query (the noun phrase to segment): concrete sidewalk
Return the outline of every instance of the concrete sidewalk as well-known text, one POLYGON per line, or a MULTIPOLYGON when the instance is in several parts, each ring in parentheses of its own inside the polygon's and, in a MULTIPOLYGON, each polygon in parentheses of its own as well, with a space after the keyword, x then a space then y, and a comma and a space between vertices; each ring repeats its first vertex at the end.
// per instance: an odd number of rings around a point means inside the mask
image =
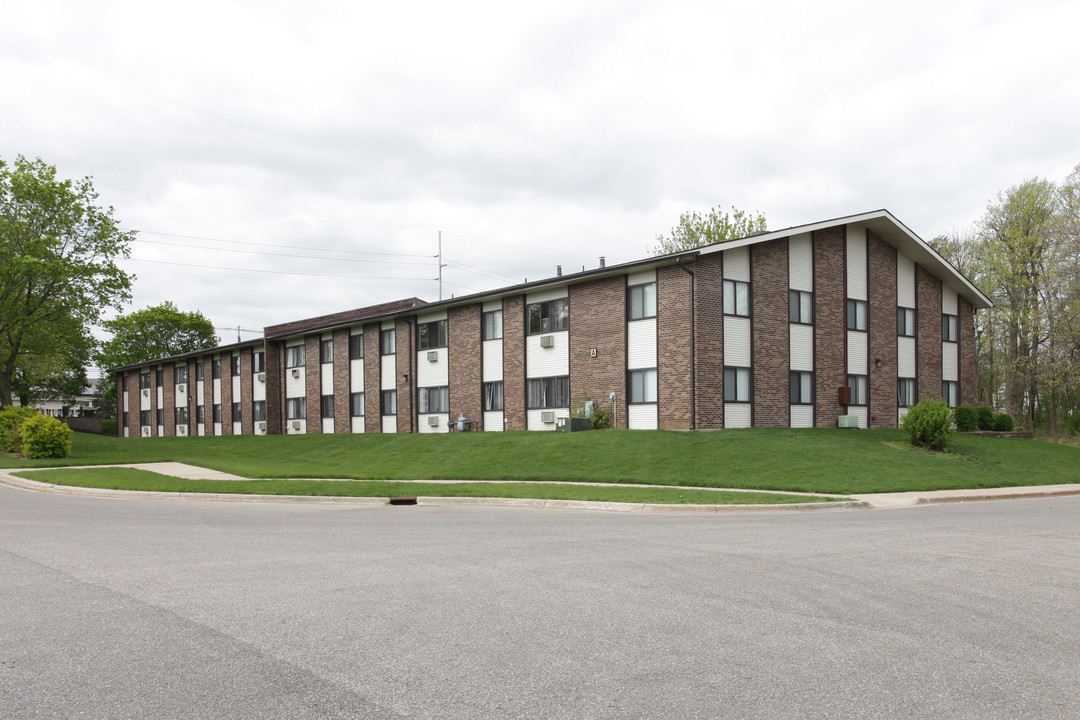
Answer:
POLYGON ((896 508, 938 503, 953 503, 978 501, 1080 495, 1080 484, 1061 484, 1048 486, 1030 486, 934 491, 921 491, 852 495, 854 499, 864 502, 871 508, 878 509, 896 508))

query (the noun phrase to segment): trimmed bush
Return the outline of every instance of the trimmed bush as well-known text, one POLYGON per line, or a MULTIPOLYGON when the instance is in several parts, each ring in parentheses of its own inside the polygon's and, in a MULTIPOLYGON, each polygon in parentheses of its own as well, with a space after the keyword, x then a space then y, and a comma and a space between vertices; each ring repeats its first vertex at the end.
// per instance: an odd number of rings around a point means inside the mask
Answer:
POLYGON ((1011 432, 1014 428, 1014 420, 1010 415, 1003 413, 994 415, 994 423, 993 430, 1000 432, 1011 432))
POLYGON ((973 431, 978 428, 978 421, 976 409, 977 408, 962 406, 955 408, 955 423, 957 431, 966 432, 973 431))
POLYGON ((976 414, 978 429, 991 431, 994 430, 994 413, 992 408, 988 406, 979 406, 974 409, 976 414))
POLYGON ((22 452, 25 457, 30 459, 53 458, 62 458, 70 456, 73 432, 69 426, 50 416, 36 414, 23 422, 19 431, 22 438, 22 452))
POLYGON ((0 450, 7 452, 22 452, 22 440, 19 430, 22 424, 28 419, 38 414, 33 408, 8 405, 0 409, 0 450))
POLYGON ((913 445, 931 450, 944 451, 952 433, 953 409, 943 399, 924 399, 911 408, 901 423, 901 428, 910 438, 913 445))

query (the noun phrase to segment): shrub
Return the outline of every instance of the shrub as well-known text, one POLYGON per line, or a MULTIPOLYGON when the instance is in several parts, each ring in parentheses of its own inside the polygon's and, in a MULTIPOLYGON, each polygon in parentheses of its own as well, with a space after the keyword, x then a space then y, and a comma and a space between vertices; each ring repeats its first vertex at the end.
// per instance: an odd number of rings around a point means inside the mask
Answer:
POLYGON ((1080 435, 1080 410, 1074 411, 1065 419, 1065 426, 1068 433, 1073 436, 1080 435))
POLYGON ((591 400, 587 393, 583 393, 580 403, 576 408, 574 413, 576 417, 589 418, 591 422, 591 429, 604 429, 610 427, 612 418, 610 410, 601 406, 599 402, 591 400), (591 402, 591 413, 589 410, 591 402))
POLYGON ((960 406, 955 409, 955 423, 957 431, 967 432, 978 429, 978 420, 975 407, 960 406))
POLYGON ((38 414, 33 408, 8 405, 0 409, 0 450, 7 452, 22 452, 22 440, 19 430, 22 423, 38 414))
POLYGON ((980 406, 975 408, 974 409, 976 414, 978 427, 979 430, 994 430, 994 413, 992 408, 988 406, 980 406))
POLYGON ((1012 417, 1005 413, 1001 413, 994 416, 993 430, 1001 432, 1011 432, 1014 428, 1014 421, 1012 417))
POLYGON ((911 408, 901 423, 901 428, 910 438, 913 445, 933 450, 944 451, 952 432, 953 411, 946 401, 939 399, 924 399, 911 408))
POLYGON ((21 426, 19 431, 22 438, 22 452, 25 457, 31 459, 50 458, 64 458, 70 455, 73 431, 69 426, 50 416, 36 415, 24 421, 21 426))

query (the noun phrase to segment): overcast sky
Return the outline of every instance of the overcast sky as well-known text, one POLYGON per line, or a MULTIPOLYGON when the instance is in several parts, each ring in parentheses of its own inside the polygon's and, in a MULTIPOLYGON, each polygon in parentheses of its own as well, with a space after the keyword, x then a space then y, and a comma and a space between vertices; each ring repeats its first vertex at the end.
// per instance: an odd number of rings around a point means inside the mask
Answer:
POLYGON ((68 178, 88 175, 126 228, 140 231, 124 267, 137 275, 132 310, 172 299, 183 310, 199 309, 220 327, 223 342, 236 341, 235 327, 253 328, 410 296, 438 300, 437 240, 442 231, 446 298, 554 275, 557 263, 570 271, 642 258, 683 211, 733 206, 764 213, 772 230, 886 207, 924 239, 969 227, 998 192, 1036 175, 1060 182, 1080 161, 1080 3, 1069 1, 950 2, 727 2, 551 0, 541 3, 476 2, 202 1, 0 1, 0 159, 39 156, 68 178))

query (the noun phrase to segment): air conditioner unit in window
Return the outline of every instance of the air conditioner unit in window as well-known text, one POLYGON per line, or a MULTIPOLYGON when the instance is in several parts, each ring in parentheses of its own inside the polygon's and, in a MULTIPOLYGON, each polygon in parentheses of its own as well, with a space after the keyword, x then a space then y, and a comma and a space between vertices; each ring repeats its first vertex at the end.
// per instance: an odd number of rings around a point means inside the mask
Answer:
POLYGON ((540 337, 540 348, 554 348, 554 337, 551 335, 545 335, 540 337))
POLYGON ((186 393, 187 389, 187 387, 185 383, 181 383, 176 386, 176 392, 181 394, 186 393))
POLYGON ((257 423, 256 424, 256 431, 262 433, 266 431, 266 423, 264 422, 259 422, 257 423))
POLYGON ((187 427, 184 425, 178 425, 176 429, 177 436, 187 436, 187 427))
POLYGON ((293 431, 299 431, 300 429, 300 423, 297 419, 297 421, 293 421, 291 426, 293 431))
POLYGON ((427 417, 428 427, 438 427, 440 424, 440 417, 436 415, 432 415, 427 417))
POLYGON ((544 423, 553 423, 556 421, 555 412, 553 411, 545 411, 541 413, 541 421, 544 423))
POLYGON ((150 397, 150 390, 148 389, 143 389, 142 391, 142 395, 145 399, 150 397))
POLYGON ((299 368, 293 368, 292 371, 292 377, 295 378, 299 378, 300 376, 300 372, 299 368))
POLYGON ((265 381, 265 373, 260 372, 256 374, 255 378, 257 382, 264 383, 265 381))
POLYGON ((438 362, 438 351, 427 351, 427 358, 428 362, 438 362))
POLYGON ((151 428, 148 426, 142 426, 141 431, 142 437, 150 437, 151 435, 151 428))

